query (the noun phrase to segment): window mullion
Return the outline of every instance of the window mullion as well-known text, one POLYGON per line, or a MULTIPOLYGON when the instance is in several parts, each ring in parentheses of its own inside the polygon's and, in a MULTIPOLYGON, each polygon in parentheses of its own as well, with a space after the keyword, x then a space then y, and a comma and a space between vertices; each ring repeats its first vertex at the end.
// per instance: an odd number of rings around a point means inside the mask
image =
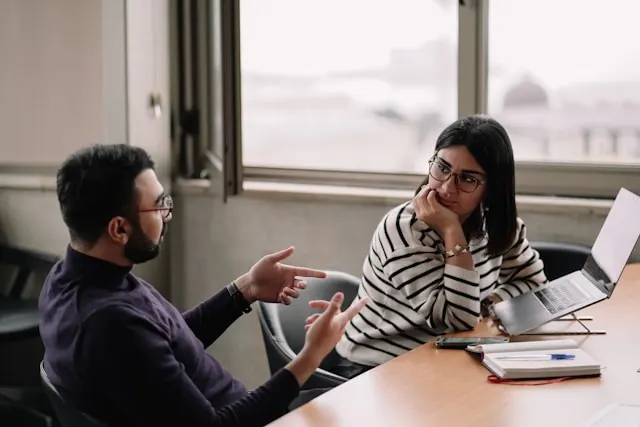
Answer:
POLYGON ((458 37, 458 113, 460 117, 478 113, 485 113, 487 108, 488 40, 488 0, 474 0, 461 3, 459 8, 458 37))

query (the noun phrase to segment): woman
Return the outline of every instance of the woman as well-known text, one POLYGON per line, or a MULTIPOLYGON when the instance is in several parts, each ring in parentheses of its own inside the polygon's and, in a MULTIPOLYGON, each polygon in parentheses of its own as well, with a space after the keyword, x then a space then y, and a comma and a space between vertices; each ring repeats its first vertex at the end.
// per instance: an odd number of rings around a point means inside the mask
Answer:
POLYGON ((546 282, 542 261, 527 241, 524 224, 517 214, 515 195, 514 159, 510 140, 504 128, 494 119, 484 116, 472 116, 458 120, 446 128, 437 139, 434 155, 429 162, 429 173, 419 187, 413 200, 405 202, 393 209, 383 218, 374 234, 368 256, 365 261, 358 298, 369 297, 367 305, 348 325, 344 336, 335 349, 346 360, 340 370, 344 375, 354 376, 371 367, 383 363, 444 333, 471 329, 477 324, 486 305, 521 294, 546 282))

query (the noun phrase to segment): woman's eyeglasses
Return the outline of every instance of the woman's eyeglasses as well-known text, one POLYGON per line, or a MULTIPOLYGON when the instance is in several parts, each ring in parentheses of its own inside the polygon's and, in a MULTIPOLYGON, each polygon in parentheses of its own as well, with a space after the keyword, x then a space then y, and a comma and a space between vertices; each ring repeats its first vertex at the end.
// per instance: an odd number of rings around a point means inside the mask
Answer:
POLYGON ((429 172, 430 177, 440 182, 445 182, 452 176, 454 176, 456 187, 461 191, 467 193, 471 193, 475 191, 480 184, 484 184, 486 182, 468 173, 454 173, 449 166, 445 164, 436 157, 430 161, 429 172))

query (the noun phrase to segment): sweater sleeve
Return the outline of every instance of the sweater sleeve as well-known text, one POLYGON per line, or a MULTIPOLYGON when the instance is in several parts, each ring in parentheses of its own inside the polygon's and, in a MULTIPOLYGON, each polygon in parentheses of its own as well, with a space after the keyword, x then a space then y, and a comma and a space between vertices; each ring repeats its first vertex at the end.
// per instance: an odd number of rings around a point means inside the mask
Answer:
POLYGON ((225 287, 211 297, 198 305, 182 314, 185 321, 194 334, 203 344, 205 348, 210 346, 230 325, 242 315, 242 313, 233 302, 229 293, 225 287))
POLYGON ((383 264, 384 273, 394 287, 404 295, 414 310, 426 319, 427 327, 435 331, 472 329, 477 323, 480 316, 480 303, 479 276, 476 271, 467 270, 454 265, 445 263, 444 256, 437 248, 437 242, 430 237, 430 233, 423 233, 422 245, 409 245, 391 252, 383 264))
POLYGON ((497 295, 504 300, 509 299, 529 291, 539 286, 547 281, 544 271, 544 266, 542 261, 539 256, 538 252, 531 248, 526 236, 526 227, 522 220, 518 217, 518 227, 515 242, 511 247, 503 256, 500 270, 499 283, 494 292, 497 295))
POLYGON ((293 374, 282 369, 263 385, 237 401, 227 406, 214 408, 193 383, 178 360, 174 356, 165 332, 133 309, 125 306, 111 306, 102 309, 90 316, 84 323, 80 350, 82 354, 80 372, 91 379, 112 404, 115 410, 123 414, 135 426, 162 425, 186 425, 195 427, 234 426, 263 426, 285 413, 288 405, 298 394, 300 388, 293 374))

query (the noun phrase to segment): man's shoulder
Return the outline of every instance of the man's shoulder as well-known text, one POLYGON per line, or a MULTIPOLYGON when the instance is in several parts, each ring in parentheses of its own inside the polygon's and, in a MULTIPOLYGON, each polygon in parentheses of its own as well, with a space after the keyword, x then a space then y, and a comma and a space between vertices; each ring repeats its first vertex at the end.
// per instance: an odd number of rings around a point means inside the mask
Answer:
POLYGON ((82 320, 83 325, 88 326, 94 326, 99 325, 102 327, 116 328, 125 327, 134 323, 140 322, 147 323, 154 323, 148 313, 126 300, 120 298, 107 300, 95 305, 91 310, 87 312, 82 320))

